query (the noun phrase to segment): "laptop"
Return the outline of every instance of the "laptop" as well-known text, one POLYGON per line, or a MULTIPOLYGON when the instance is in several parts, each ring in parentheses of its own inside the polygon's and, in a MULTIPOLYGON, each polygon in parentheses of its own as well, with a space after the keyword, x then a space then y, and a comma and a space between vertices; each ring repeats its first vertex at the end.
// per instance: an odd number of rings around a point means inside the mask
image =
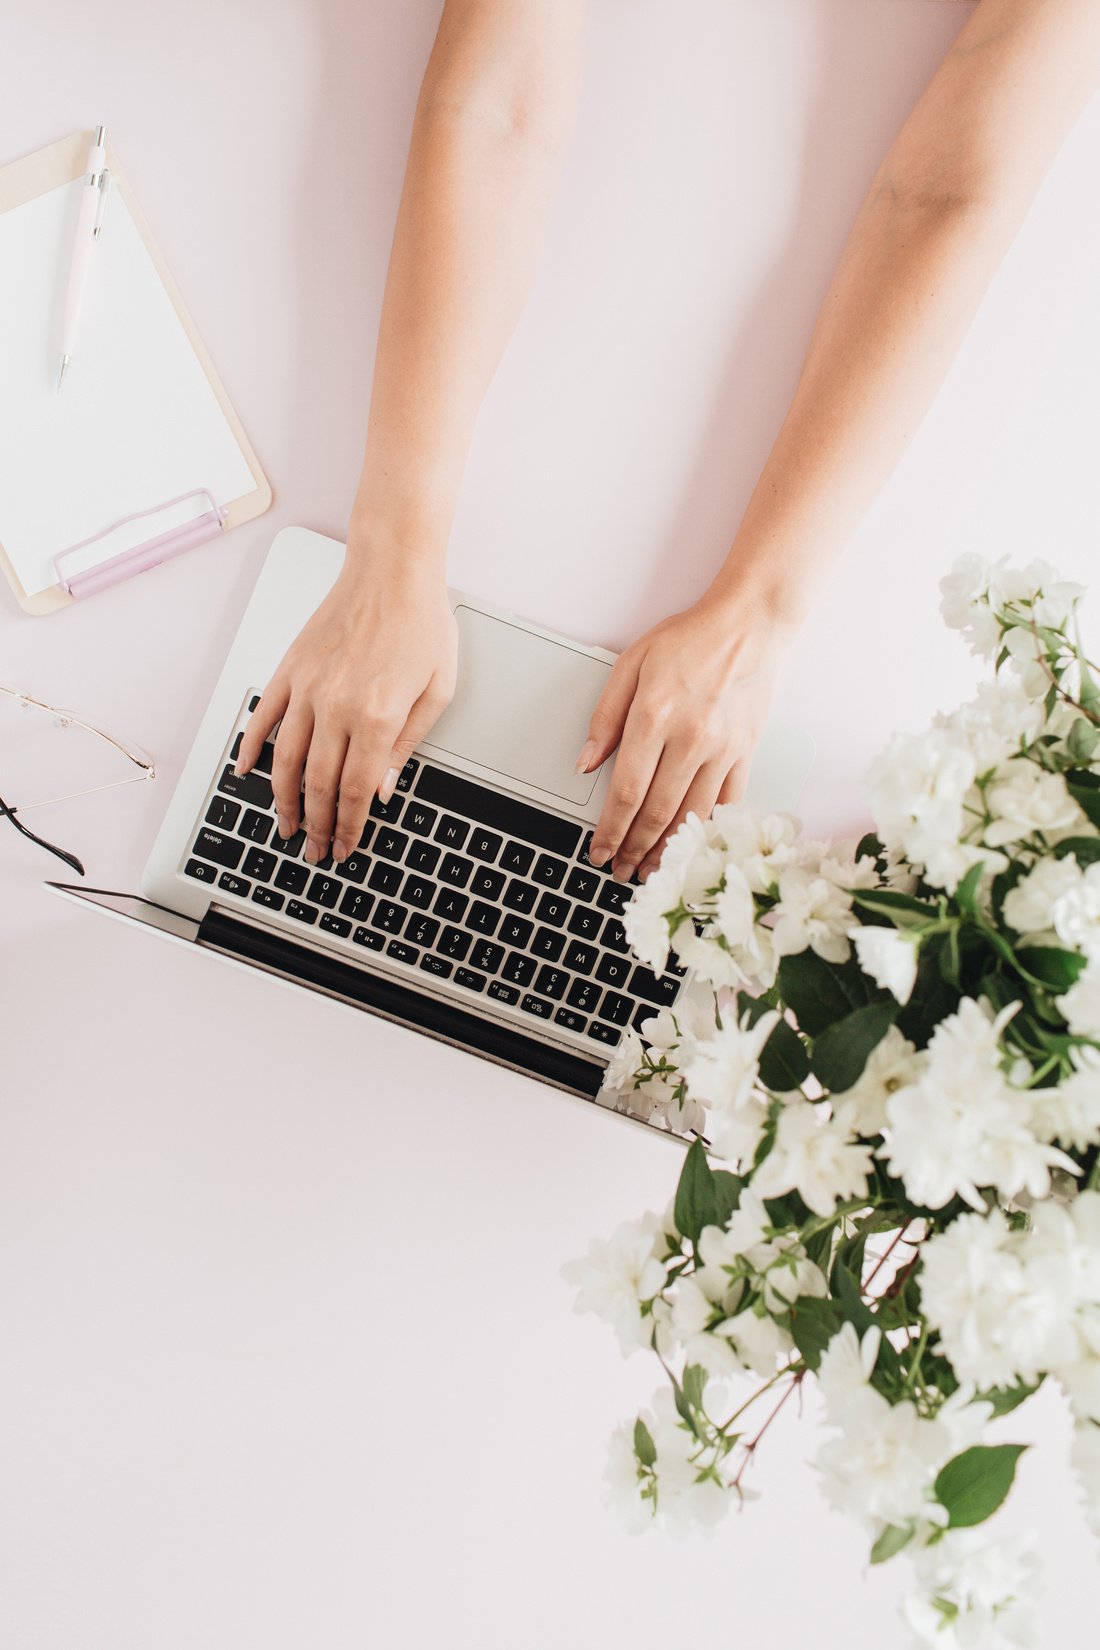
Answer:
MULTIPOLYGON (((596 1099, 609 1058, 625 1032, 676 1001, 691 979, 674 955, 659 975, 631 957, 620 919, 634 888, 588 862, 587 850, 608 789, 610 761, 593 775, 573 772, 591 713, 617 655, 539 626, 489 602, 449 587, 459 638, 458 677, 454 699, 406 764, 389 803, 374 799, 360 843, 344 863, 306 864, 303 837, 279 838, 270 785, 271 742, 247 776, 232 773, 242 729, 282 654, 333 583, 345 557, 342 543, 301 527, 286 527, 274 539, 144 869, 140 895, 50 883, 60 895, 300 985, 514 1069, 585 1101, 596 1099)), ((747 799, 767 809, 793 809, 815 750, 807 732, 772 721, 757 744, 747 799)))

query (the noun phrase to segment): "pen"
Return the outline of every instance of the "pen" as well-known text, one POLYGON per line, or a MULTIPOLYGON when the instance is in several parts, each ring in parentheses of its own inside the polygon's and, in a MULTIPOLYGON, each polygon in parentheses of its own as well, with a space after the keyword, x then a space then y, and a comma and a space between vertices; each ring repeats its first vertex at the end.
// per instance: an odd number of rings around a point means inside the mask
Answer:
POLYGON ((102 211, 108 175, 106 165, 106 127, 99 125, 90 149, 79 209, 63 319, 60 350, 60 367, 57 388, 58 393, 73 351, 77 324, 86 286, 90 256, 102 224, 102 211))

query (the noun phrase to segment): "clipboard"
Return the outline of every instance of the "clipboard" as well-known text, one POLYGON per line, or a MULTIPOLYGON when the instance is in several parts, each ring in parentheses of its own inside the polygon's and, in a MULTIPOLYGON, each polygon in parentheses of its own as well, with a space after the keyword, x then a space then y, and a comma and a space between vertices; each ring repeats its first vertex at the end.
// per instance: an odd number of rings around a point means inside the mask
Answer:
POLYGON ((22 272, 23 294, 30 297, 34 324, 18 327, 9 317, 7 337, 0 336, 0 403, 32 386, 38 428, 25 433, 11 402, 0 461, 0 567, 24 611, 35 616, 55 612, 264 514, 271 505, 273 493, 131 188, 108 135, 107 154, 110 188, 104 216, 103 239, 95 254, 73 360, 55 410, 44 400, 40 372, 56 379, 58 322, 70 255, 76 193, 63 187, 83 179, 93 133, 85 130, 0 168, 0 246, 50 247, 49 267, 22 272), (61 464, 54 489, 38 486, 50 512, 69 523, 58 542, 33 545, 35 500, 25 497, 13 508, 28 469, 10 456, 12 440, 25 440, 41 473, 46 452, 70 450, 80 434, 82 453, 102 438, 110 472, 101 489, 76 484, 61 464), (133 458, 134 474, 126 474, 123 443, 111 450, 111 429, 139 416, 133 405, 120 402, 125 375, 150 370, 158 348, 177 376, 160 398, 152 385, 151 409, 157 461, 142 465, 140 451, 133 458), (114 359, 95 362, 96 325, 111 326, 110 303, 119 313, 126 297, 135 299, 125 320, 113 314, 114 359), (112 292, 105 254, 112 232, 116 238, 112 259, 124 259, 134 292, 112 292), (175 486, 165 480, 174 461, 180 467, 175 486), (179 453, 170 455, 173 434, 180 435, 179 453), (83 366, 83 385, 73 384, 83 366))

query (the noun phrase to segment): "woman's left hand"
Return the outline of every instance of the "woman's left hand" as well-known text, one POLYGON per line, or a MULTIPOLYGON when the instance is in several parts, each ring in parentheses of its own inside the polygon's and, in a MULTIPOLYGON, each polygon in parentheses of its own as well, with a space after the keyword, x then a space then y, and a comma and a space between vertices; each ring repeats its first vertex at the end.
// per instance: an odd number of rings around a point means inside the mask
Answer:
POLYGON ((591 771, 618 749, 607 796, 588 855, 595 865, 610 860, 614 876, 627 882, 636 868, 642 880, 655 868, 666 841, 691 810, 705 820, 717 802, 738 801, 744 793, 753 751, 768 715, 776 674, 795 627, 766 603, 708 593, 693 606, 658 623, 619 656, 591 717, 588 739, 578 759, 578 771, 591 771))

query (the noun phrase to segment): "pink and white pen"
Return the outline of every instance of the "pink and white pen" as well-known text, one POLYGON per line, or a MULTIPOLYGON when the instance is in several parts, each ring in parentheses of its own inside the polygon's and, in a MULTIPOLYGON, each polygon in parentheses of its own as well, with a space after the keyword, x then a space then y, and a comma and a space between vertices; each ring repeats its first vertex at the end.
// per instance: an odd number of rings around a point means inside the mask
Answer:
POLYGON ((84 188, 81 195, 61 333, 58 393, 73 352, 77 325, 86 287, 91 252, 99 234, 108 175, 106 164, 106 128, 101 125, 97 129, 89 154, 84 188))

